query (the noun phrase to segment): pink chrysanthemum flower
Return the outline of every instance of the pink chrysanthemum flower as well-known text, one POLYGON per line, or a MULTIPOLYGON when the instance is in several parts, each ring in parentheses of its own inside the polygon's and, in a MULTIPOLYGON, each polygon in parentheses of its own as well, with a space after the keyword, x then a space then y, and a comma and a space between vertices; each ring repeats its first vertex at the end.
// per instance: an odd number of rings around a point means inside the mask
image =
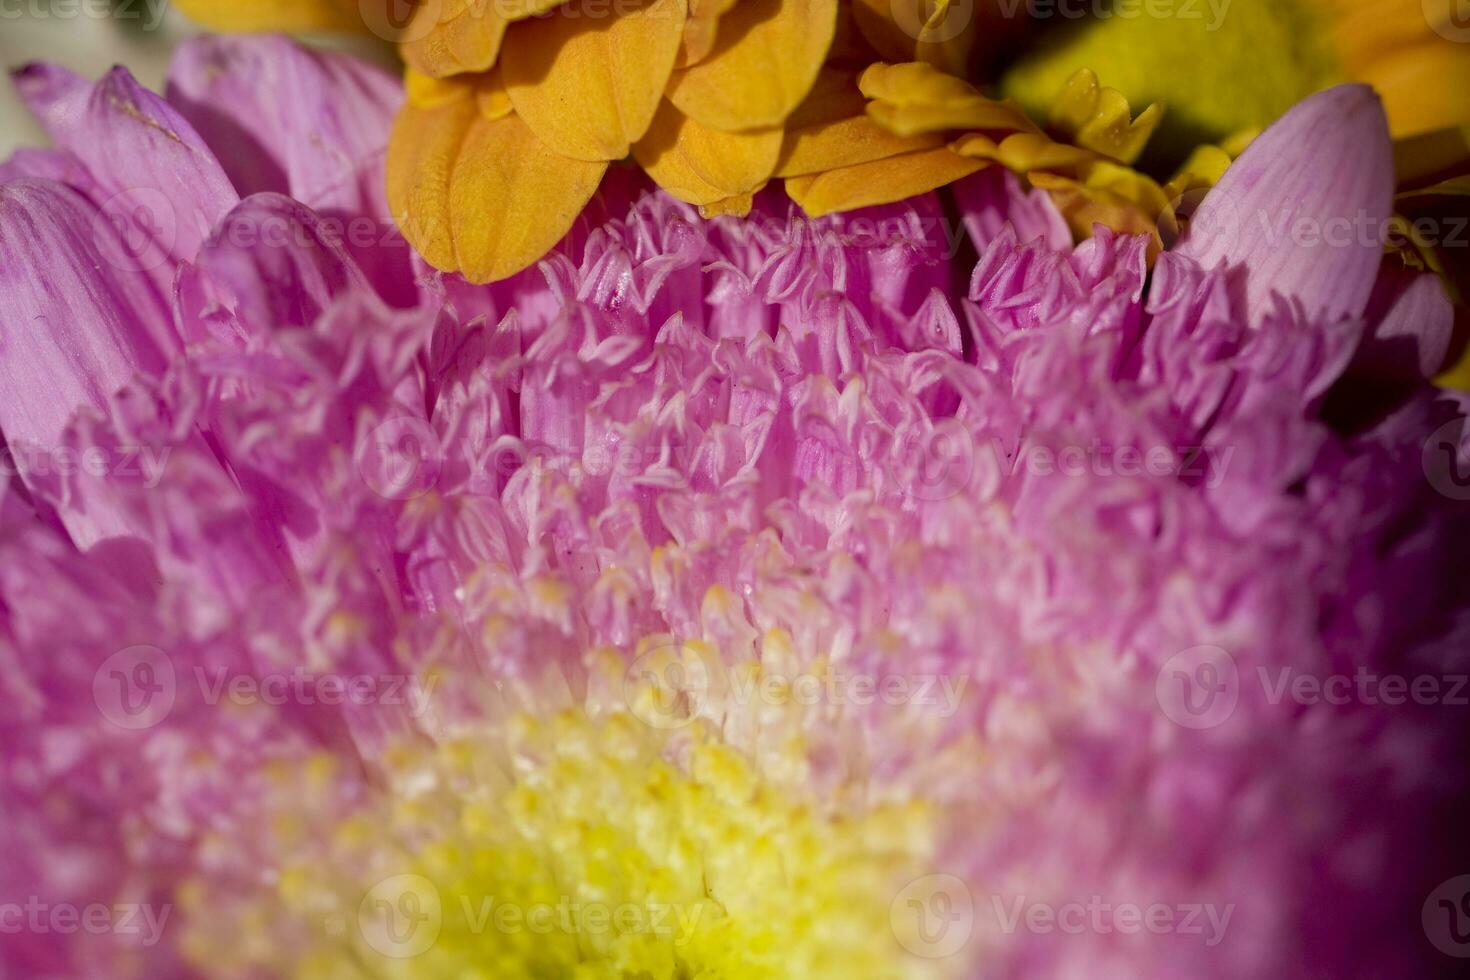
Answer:
POLYGON ((0 423, 12 463, 0 511, 0 792, 5 816, 0 913, 6 977, 917 978, 1411 976, 1463 947, 1438 902, 1455 912, 1455 867, 1432 841, 1457 802, 1455 677, 1468 669, 1460 438, 1464 407, 1424 381, 1444 359, 1454 317, 1437 280, 1382 267, 1393 171, 1383 114, 1369 90, 1344 86, 1304 102, 1253 145, 1203 203, 1185 240, 1148 269, 1145 242, 1104 233, 1075 248, 1058 213, 996 170, 961 185, 962 224, 934 198, 813 222, 767 193, 748 220, 700 221, 688 207, 616 173, 571 238, 536 270, 489 288, 433 273, 394 239, 377 190, 397 84, 367 67, 274 39, 194 41, 181 52, 165 100, 116 71, 95 85, 43 66, 16 79, 59 149, 21 154, 0 169, 0 423))

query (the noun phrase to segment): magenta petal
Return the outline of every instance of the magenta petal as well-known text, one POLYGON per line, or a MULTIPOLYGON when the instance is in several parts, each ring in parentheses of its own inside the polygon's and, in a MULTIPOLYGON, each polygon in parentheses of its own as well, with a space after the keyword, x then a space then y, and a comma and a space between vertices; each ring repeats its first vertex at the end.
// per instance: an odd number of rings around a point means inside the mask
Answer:
POLYGON ((191 260, 214 225, 239 198, 214 155, 188 122, 161 97, 144 89, 125 69, 115 68, 93 86, 57 65, 33 64, 14 73, 15 87, 56 143, 82 161, 98 184, 104 210, 126 210, 173 258, 191 260))
POLYGON ((1313 96, 1298 104, 1254 141, 1204 199, 1177 251, 1207 269, 1227 266, 1232 276, 1232 293, 1255 325, 1280 297, 1299 304, 1308 315, 1337 318, 1363 315, 1381 259, 1394 186, 1394 166, 1385 113, 1377 96, 1365 85, 1341 85, 1313 96))
POLYGON ((169 311, 158 283, 148 274, 119 267, 112 259, 121 248, 112 225, 76 193, 58 184, 23 179, 0 187, 0 427, 13 449, 20 443, 55 449, 58 436, 74 412, 85 407, 103 410, 111 397, 139 372, 159 374, 178 347, 169 311))

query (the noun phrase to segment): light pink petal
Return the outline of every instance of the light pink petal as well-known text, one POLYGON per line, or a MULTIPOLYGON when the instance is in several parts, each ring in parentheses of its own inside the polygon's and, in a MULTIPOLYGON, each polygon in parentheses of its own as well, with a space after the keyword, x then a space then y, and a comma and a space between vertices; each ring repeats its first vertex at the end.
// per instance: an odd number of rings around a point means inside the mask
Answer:
POLYGON ((179 260, 191 259, 214 225, 239 199, 216 158, 187 121, 160 97, 144 89, 124 68, 115 68, 94 85, 57 66, 35 63, 14 73, 15 87, 56 143, 84 164, 98 184, 104 210, 118 198, 118 209, 139 216, 137 223, 151 234, 168 254, 179 260))
POLYGON ((1203 201, 1177 251, 1207 269, 1225 267, 1230 271, 1232 293, 1255 325, 1280 298, 1299 304, 1309 316, 1333 319, 1363 315, 1381 260, 1394 186, 1394 166, 1385 113, 1377 96, 1365 85, 1342 85, 1312 96, 1292 109, 1250 145, 1203 201))
POLYGON ((23 180, 0 186, 0 428, 13 447, 22 442, 51 448, 74 411, 86 407, 102 410, 113 394, 140 372, 159 374, 178 347, 170 315, 157 279, 145 272, 121 267, 114 259, 124 253, 112 224, 74 191, 50 182, 23 180))
POLYGON ((183 43, 174 58, 167 89, 169 100, 214 150, 242 195, 277 190, 319 210, 343 207, 361 213, 360 203, 381 201, 383 193, 379 184, 365 185, 360 178, 374 173, 402 98, 401 85, 385 71, 347 56, 300 47, 279 36, 198 38, 183 43))

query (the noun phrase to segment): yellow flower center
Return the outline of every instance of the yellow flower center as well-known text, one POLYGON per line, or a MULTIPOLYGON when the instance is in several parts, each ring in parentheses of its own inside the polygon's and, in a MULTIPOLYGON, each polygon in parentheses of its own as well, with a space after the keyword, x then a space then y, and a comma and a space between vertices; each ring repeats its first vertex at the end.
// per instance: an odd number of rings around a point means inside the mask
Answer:
POLYGON ((325 755, 314 764, 304 787, 298 766, 283 774, 266 849, 272 856, 268 884, 249 894, 226 894, 217 877, 199 879, 179 899, 188 923, 184 952, 205 975, 246 975, 251 968, 316 980, 365 977, 550 978, 653 980, 815 977, 936 978, 956 975, 961 957, 931 957, 908 927, 903 902, 933 869, 932 805, 850 783, 824 790, 800 728, 800 705, 766 699, 755 711, 731 712, 723 729, 748 729, 738 749, 705 717, 693 718, 683 693, 665 685, 664 677, 698 677, 697 658, 683 660, 691 675, 660 662, 646 683, 612 654, 594 658, 586 702, 551 714, 512 713, 501 725, 394 748, 384 787, 344 814, 345 786, 363 790, 325 755))

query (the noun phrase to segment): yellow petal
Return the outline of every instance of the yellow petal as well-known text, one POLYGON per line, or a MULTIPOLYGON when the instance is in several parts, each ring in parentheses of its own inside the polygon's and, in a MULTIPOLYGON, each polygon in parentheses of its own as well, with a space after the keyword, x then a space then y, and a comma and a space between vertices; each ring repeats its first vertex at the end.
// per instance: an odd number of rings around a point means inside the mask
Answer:
POLYGON ((809 215, 815 217, 834 212, 894 202, 944 186, 984 168, 985 162, 961 156, 946 148, 901 155, 818 174, 793 178, 786 181, 787 194, 809 215))
POLYGON ((685 25, 682 49, 677 63, 680 68, 701 62, 713 50, 718 34, 719 19, 733 8, 737 0, 688 0, 688 17, 685 25))
POLYGON ((408 26, 402 49, 403 58, 415 69, 430 76, 441 77, 468 72, 486 71, 496 63, 510 19, 505 14, 506 0, 447 0, 442 3, 429 3, 419 6, 408 26))
POLYGON ((626 157, 632 144, 645 134, 660 103, 682 41, 688 0, 647 0, 636 7, 624 7, 606 17, 552 15, 518 24, 501 60, 506 88, 518 114, 554 152, 581 160, 614 160, 626 157))
POLYGON ((828 68, 823 70, 811 94, 789 119, 776 176, 791 177, 831 170, 943 145, 943 137, 936 134, 907 137, 895 135, 866 116, 864 99, 858 88, 856 73, 828 68))
POLYGON ((608 163, 575 160, 555 154, 514 114, 492 121, 477 115, 468 131, 452 171, 449 192, 454 250, 459 269, 470 282, 488 282, 507 278, 535 263, 564 237, 598 188, 608 163))
POLYGON ((1052 125, 1076 144, 1124 163, 1135 161, 1163 117, 1163 106, 1158 103, 1151 105, 1134 120, 1126 97, 1118 90, 1102 86, 1096 74, 1088 69, 1080 69, 1068 79, 1059 98, 1054 102, 1051 115, 1052 125))
POLYGON ((450 217, 449 187, 451 174, 465 136, 479 115, 470 85, 457 86, 460 95, 424 108, 409 102, 399 114, 391 136, 387 156, 387 194, 390 210, 408 242, 434 267, 447 270, 456 268, 450 217))
POLYGON ((754 133, 728 133, 706 127, 684 115, 666 100, 661 106, 646 137, 633 147, 634 156, 647 173, 668 192, 692 205, 713 206, 729 199, 753 193, 766 183, 773 174, 782 146, 782 131, 778 129, 754 133))
POLYGON ((744 217, 748 215, 753 206, 753 194, 742 194, 710 205, 701 205, 699 209, 701 216, 707 219, 711 219, 722 216, 744 217))
POLYGON ((999 130, 1040 132, 1016 105, 985 98, 969 84, 924 63, 911 62, 897 65, 877 64, 869 67, 862 75, 859 82, 862 93, 874 101, 866 109, 871 119, 896 134, 905 136, 949 130, 999 130))
POLYGON ((477 88, 472 75, 441 79, 426 75, 408 66, 404 75, 406 100, 409 104, 425 110, 473 96, 477 88))
POLYGON ((838 0, 743 0, 722 18, 717 45, 701 63, 675 72, 668 96, 683 113, 707 127, 727 131, 757 130, 780 126, 811 90, 834 36, 838 0))
POLYGON ((1016 172, 1027 173, 1035 170, 1078 172, 1098 160, 1096 155, 1089 151, 1054 141, 1044 135, 1032 133, 1015 133, 998 142, 982 135, 969 135, 951 145, 955 151, 965 156, 999 163, 1016 172))
POLYGON ((476 96, 478 108, 483 117, 492 121, 507 116, 515 110, 505 86, 499 66, 486 75, 477 77, 476 96))
POLYGON ((177 0, 176 6, 193 21, 215 30, 229 32, 363 30, 367 28, 355 0, 251 0, 247 3, 236 0, 177 0))
POLYGON ((607 164, 569 160, 551 153, 513 113, 493 120, 485 116, 475 85, 460 85, 461 95, 425 109, 410 103, 401 112, 390 141, 387 163, 387 191, 390 208, 407 240, 437 269, 461 271, 475 283, 504 278, 535 262, 562 238, 597 187, 607 164))

